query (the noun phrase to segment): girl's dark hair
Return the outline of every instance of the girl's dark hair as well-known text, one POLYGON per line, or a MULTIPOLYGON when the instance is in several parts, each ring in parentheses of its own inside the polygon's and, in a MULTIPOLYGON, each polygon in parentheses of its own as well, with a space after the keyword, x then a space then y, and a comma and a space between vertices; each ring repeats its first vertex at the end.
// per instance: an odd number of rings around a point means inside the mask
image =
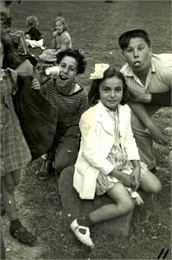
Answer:
POLYGON ((121 72, 116 70, 114 66, 111 65, 104 73, 104 75, 102 79, 97 79, 92 81, 92 84, 90 89, 88 95, 89 106, 93 106, 98 103, 99 98, 100 100, 99 87, 101 82, 106 79, 114 76, 122 80, 123 84, 123 95, 122 99, 120 103, 121 105, 125 105, 127 103, 128 99, 128 87, 126 83, 125 79, 122 73, 121 72))
POLYGON ((59 64, 64 57, 67 56, 73 57, 77 62, 78 63, 77 70, 77 74, 81 74, 84 73, 86 66, 86 62, 84 56, 78 51, 80 50, 67 49, 65 50, 64 50, 58 53, 56 57, 57 57, 57 63, 59 64))
POLYGON ((2 30, 1 33, 1 42, 3 46, 4 52, 4 57, 3 61, 2 68, 5 69, 8 67, 14 69, 20 65, 21 64, 21 60, 17 53, 15 51, 13 44, 9 35, 9 34, 2 30))

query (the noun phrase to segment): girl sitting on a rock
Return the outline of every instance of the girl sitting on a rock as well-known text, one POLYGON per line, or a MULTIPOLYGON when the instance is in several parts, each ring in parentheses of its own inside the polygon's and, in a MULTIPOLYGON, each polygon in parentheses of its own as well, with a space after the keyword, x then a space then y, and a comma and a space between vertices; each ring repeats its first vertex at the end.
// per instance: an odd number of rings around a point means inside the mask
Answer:
MULTIPOLYGON (((158 193, 161 189, 161 184, 157 177, 150 172, 144 163, 140 162, 137 146, 131 129, 130 116, 130 109, 127 104, 127 86, 123 75, 107 64, 96 64, 95 71, 91 76, 93 80, 91 89, 88 96, 91 107, 82 115, 80 122, 80 128, 82 137, 80 150, 76 161, 73 184, 81 199, 94 199, 95 194, 100 195, 107 194, 114 202, 114 203, 103 206, 85 216, 76 219, 72 222, 71 227, 77 238, 84 244, 92 248, 94 247, 90 234, 89 228, 93 225, 102 221, 124 216, 133 210, 134 204, 133 197, 133 190, 137 191, 140 186, 145 191, 151 193, 158 193)), ((140 199, 137 204, 141 204, 144 202, 140 199)))

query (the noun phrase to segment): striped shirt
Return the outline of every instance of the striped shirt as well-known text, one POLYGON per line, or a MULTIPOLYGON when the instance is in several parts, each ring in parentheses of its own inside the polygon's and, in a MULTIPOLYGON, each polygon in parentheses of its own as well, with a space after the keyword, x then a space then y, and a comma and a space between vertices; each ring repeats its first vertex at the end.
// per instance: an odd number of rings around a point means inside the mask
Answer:
POLYGON ((145 86, 141 83, 140 79, 134 74, 128 63, 125 64, 120 71, 125 77, 128 87, 138 92, 143 93, 158 93, 165 92, 171 89, 172 83, 172 54, 168 53, 163 53, 165 54, 160 54, 158 55, 152 54, 151 65, 151 67, 147 76, 145 86))
POLYGON ((67 125, 77 125, 83 112, 88 108, 88 96, 86 91, 82 87, 77 84, 76 83, 75 92, 69 95, 63 95, 59 93, 56 86, 56 81, 54 77, 50 78, 48 82, 46 83, 41 87, 41 91, 52 104, 52 105, 58 109, 58 122, 67 125))

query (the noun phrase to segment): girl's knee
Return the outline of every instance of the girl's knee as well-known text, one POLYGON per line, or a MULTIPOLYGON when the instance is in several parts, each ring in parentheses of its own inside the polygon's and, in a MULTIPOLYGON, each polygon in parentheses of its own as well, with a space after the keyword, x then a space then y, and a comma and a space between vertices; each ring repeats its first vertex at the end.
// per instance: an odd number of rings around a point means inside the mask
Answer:
POLYGON ((146 192, 150 193, 157 194, 161 191, 162 187, 162 185, 160 181, 155 175, 148 171, 145 174, 145 175, 141 183, 141 188, 146 192))
POLYGON ((156 194, 160 193, 160 192, 162 189, 162 185, 160 181, 159 180, 158 178, 157 181, 152 185, 152 189, 151 193, 156 194))
POLYGON ((127 213, 131 212, 134 208, 134 202, 132 198, 128 197, 129 198, 126 198, 122 201, 120 206, 122 211, 124 212, 122 213, 127 213))

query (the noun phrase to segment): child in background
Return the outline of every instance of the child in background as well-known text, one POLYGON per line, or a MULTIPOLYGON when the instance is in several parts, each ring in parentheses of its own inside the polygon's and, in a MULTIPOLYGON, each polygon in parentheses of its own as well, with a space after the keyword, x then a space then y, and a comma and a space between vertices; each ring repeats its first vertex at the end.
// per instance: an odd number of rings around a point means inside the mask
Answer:
POLYGON ((67 49, 71 49, 72 47, 71 37, 67 31, 67 26, 64 18, 59 16, 55 19, 54 24, 53 40, 52 43, 53 49, 49 49, 44 51, 39 57, 40 60, 44 62, 52 63, 56 63, 56 55, 61 51, 67 49))
POLYGON ((130 116, 130 109, 126 103, 128 94, 127 91, 127 86, 123 75, 107 64, 96 64, 95 73, 90 75, 93 82, 88 96, 91 107, 81 116, 80 124, 81 136, 82 136, 80 149, 76 163, 75 168, 73 184, 81 199, 94 199, 96 193, 99 196, 106 194, 115 202, 101 207, 87 215, 79 217, 72 222, 71 229, 79 240, 84 244, 92 248, 94 247, 90 234, 89 228, 94 224, 114 218, 121 217, 126 215, 133 210, 134 204, 132 198, 132 193, 128 192, 127 187, 135 191, 140 187, 145 191, 151 193, 158 193, 161 189, 161 184, 157 177, 150 172, 144 163, 140 162, 137 146, 131 129, 130 116))
POLYGON ((17 72, 13 70, 6 67, 6 64, 13 63, 16 56, 16 61, 18 57, 15 52, 9 35, 2 31, 1 34, 0 50, 1 72, 0 76, 1 96, 1 120, 0 124, 1 136, 1 165, 0 163, 1 171, 1 189, 3 205, 11 223, 10 228, 10 235, 20 242, 26 245, 32 246, 36 242, 37 238, 24 227, 20 221, 18 217, 15 200, 14 194, 15 186, 19 184, 20 180, 20 175, 21 169, 25 167, 31 159, 30 151, 28 146, 23 135, 18 118, 15 112, 12 96, 17 90, 17 72))
POLYGON ((26 25, 30 28, 28 32, 25 32, 26 40, 26 42, 29 44, 27 45, 33 47, 31 48, 38 47, 39 47, 44 50, 46 48, 44 47, 43 46, 43 40, 41 32, 36 28, 38 25, 38 20, 36 16, 30 16, 26 18, 26 25))

